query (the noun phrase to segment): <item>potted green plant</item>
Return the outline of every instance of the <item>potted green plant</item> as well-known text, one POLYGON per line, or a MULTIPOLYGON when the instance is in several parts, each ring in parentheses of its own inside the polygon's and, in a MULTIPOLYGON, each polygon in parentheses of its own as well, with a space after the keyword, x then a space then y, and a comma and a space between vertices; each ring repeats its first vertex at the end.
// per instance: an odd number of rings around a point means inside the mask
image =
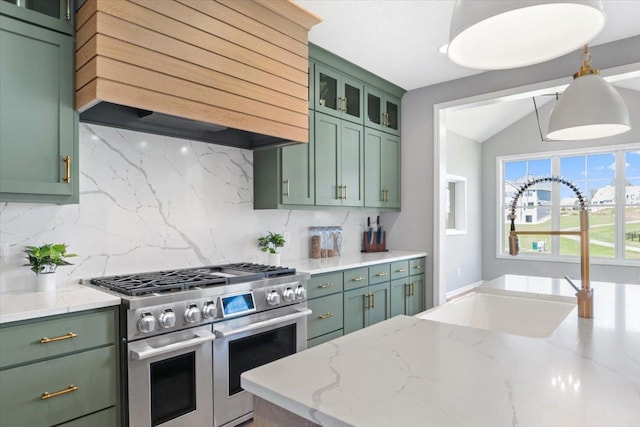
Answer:
POLYGON ((280 265, 280 254, 277 249, 283 247, 286 242, 284 238, 281 234, 275 233, 269 231, 268 235, 258 238, 258 246, 262 252, 269 252, 269 265, 280 265))
POLYGON ((67 244, 47 244, 40 246, 25 246, 24 251, 27 255, 28 263, 27 265, 31 266, 31 270, 37 275, 37 289, 40 291, 50 291, 55 289, 56 279, 55 273, 58 266, 63 265, 70 265, 66 258, 77 256, 77 254, 71 253, 67 253, 67 244))

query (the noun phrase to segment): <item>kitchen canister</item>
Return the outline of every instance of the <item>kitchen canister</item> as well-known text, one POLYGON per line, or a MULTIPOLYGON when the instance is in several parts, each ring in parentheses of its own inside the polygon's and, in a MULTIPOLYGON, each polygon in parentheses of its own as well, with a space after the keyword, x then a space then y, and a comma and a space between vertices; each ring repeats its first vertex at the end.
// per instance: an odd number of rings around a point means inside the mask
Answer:
POLYGON ((341 226, 326 226, 322 227, 310 227, 310 258, 326 258, 340 256, 342 248, 342 242, 343 232, 341 226))

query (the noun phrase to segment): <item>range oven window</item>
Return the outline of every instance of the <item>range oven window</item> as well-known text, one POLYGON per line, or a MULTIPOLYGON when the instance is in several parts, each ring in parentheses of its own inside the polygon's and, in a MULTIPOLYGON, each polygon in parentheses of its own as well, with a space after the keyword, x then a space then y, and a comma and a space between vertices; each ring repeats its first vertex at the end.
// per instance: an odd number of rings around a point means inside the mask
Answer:
POLYGON ((229 342, 229 397, 242 391, 240 384, 240 375, 244 372, 290 355, 296 353, 296 323, 229 342))
POLYGON ((150 366, 151 410, 151 425, 156 426, 193 411, 196 409, 196 378, 195 351, 185 354, 153 363, 150 366))

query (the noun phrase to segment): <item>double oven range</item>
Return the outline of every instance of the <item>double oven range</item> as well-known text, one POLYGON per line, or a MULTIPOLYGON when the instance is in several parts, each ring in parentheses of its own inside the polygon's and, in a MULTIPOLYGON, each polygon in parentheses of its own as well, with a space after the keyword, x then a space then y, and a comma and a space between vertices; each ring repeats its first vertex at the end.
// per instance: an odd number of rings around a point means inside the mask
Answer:
POLYGON ((307 307, 305 286, 309 276, 293 269, 245 263, 216 266, 96 278, 89 281, 92 285, 118 293, 122 299, 121 310, 122 351, 127 378, 123 383, 126 387, 129 426, 193 427, 198 426, 231 427, 252 418, 252 396, 240 387, 240 376, 243 372, 305 349, 307 317, 311 312, 307 307))

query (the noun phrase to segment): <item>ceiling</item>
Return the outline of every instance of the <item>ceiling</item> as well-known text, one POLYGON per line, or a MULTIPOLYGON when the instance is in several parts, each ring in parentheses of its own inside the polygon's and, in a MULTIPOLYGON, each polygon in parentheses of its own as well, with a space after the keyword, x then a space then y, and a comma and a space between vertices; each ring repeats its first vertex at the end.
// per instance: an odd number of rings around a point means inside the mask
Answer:
MULTIPOLYGON (((439 53, 438 48, 447 43, 450 20, 455 0, 293 0, 298 4, 321 17, 323 21, 312 29, 308 37, 311 42, 407 90, 414 89, 479 73, 480 71, 461 67, 451 62, 446 55, 439 53)), ((605 28, 591 44, 596 45, 633 36, 640 34, 638 19, 640 15, 640 0, 603 0, 607 21, 605 28)))

